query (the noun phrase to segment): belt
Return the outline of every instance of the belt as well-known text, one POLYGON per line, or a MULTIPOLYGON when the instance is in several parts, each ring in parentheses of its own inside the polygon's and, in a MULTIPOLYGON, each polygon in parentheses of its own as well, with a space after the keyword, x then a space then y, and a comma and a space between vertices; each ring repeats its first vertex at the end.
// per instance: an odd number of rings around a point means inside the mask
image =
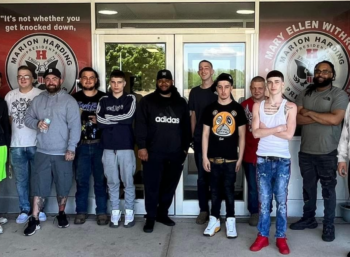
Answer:
POLYGON ((272 156, 257 156, 258 158, 262 158, 268 161, 278 161, 282 159, 286 159, 285 158, 272 156))
POLYGON ((236 162, 236 160, 230 160, 218 157, 214 158, 209 158, 209 161, 215 164, 219 164, 228 163, 236 162))
POLYGON ((83 141, 82 139, 80 143, 83 144, 90 144, 99 143, 100 141, 100 139, 86 140, 84 139, 83 141))

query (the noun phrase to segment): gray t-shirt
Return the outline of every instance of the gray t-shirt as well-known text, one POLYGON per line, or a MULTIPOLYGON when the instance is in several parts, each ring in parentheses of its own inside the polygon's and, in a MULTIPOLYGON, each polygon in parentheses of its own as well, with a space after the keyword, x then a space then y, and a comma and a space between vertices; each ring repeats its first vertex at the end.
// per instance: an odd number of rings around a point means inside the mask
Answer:
MULTIPOLYGON (((314 154, 327 154, 337 149, 341 133, 341 124, 335 126, 327 125, 323 125, 319 123, 312 123, 314 124, 302 125, 301 142, 301 146, 300 151, 305 153, 314 154)), ((331 89, 320 92, 316 91, 312 92, 311 96, 305 96, 306 89, 299 94, 295 102, 298 107, 301 106, 306 109, 320 113, 329 113, 335 110, 343 110, 345 111, 349 102, 347 94, 341 89, 333 86, 331 89)))

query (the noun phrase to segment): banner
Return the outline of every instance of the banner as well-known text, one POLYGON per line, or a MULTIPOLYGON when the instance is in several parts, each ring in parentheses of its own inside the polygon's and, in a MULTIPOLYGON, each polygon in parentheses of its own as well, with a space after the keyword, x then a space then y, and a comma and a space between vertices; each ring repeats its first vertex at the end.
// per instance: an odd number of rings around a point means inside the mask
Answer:
POLYGON ((91 27, 90 4, 63 4, 6 4, 0 5, 0 71, 3 75, 2 83, 3 85, 0 91, 0 96, 3 97, 9 90, 18 88, 17 78, 16 80, 18 66, 25 65, 29 67, 35 72, 36 81, 34 86, 41 89, 45 89, 43 78, 44 71, 50 68, 58 68, 61 72, 63 81, 62 88, 69 93, 74 92, 79 70, 86 66, 91 66, 91 57, 92 53, 91 48, 91 27))
MULTIPOLYGON (((350 95, 349 70, 350 38, 350 30, 348 21, 349 13, 348 9, 343 9, 341 13, 335 14, 330 12, 328 16, 321 15, 323 11, 303 12, 302 4, 306 10, 305 3, 289 3, 289 5, 295 4, 300 6, 300 11, 297 16, 302 18, 294 18, 286 17, 285 13, 293 14, 287 10, 290 6, 285 7, 286 10, 276 10, 272 8, 271 3, 262 3, 262 13, 267 13, 264 7, 268 8, 274 12, 273 20, 268 16, 261 15, 259 42, 259 75, 265 76, 270 71, 274 69, 281 71, 285 77, 285 90, 284 95, 289 101, 294 101, 300 92, 313 82, 314 70, 316 64, 324 60, 329 61, 335 65, 336 77, 333 85, 343 89, 350 95), (305 12, 305 17, 301 14, 305 12), (277 18, 280 22, 275 22, 277 18), (279 13, 280 17, 275 16, 279 13)), ((320 8, 328 8, 324 2, 320 8)), ((331 5, 335 5, 339 2, 332 2, 331 5)), ((307 3, 311 5, 315 5, 315 3, 307 3)))

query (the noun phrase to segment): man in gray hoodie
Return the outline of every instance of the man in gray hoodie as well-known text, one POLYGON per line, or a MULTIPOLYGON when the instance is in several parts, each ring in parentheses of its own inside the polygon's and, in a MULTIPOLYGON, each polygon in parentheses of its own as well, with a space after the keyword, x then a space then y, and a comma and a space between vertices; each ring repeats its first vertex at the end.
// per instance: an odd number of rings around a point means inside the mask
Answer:
POLYGON ((25 125, 30 128, 37 130, 37 149, 34 159, 34 169, 32 173, 34 184, 32 185, 34 194, 33 213, 23 234, 29 236, 34 234, 40 227, 40 222, 38 218, 39 212, 42 208, 46 197, 50 195, 52 181, 55 181, 59 211, 57 218, 59 228, 65 228, 69 226, 68 220, 64 211, 69 192, 72 184, 73 174, 73 162, 75 155, 76 146, 80 139, 81 129, 79 106, 74 98, 61 89, 62 80, 60 71, 55 68, 45 70, 44 77, 46 91, 34 98, 26 114, 25 121, 25 125))

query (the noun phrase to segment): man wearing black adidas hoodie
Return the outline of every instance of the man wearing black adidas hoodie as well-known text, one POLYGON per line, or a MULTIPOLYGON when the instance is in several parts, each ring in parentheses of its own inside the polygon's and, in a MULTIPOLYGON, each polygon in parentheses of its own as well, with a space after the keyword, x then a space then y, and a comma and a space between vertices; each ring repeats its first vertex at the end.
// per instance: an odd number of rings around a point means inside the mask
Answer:
POLYGON ((186 101, 181 97, 173 83, 172 73, 168 70, 160 70, 157 75, 157 87, 155 91, 142 99, 137 110, 136 118, 135 135, 138 146, 138 156, 143 162, 143 175, 145 191, 146 222, 143 230, 147 233, 152 233, 155 221, 162 223, 168 226, 174 226, 175 222, 168 217, 168 210, 170 206, 183 169, 183 164, 186 157, 189 145, 191 132, 190 129, 190 119, 189 112, 186 101))

